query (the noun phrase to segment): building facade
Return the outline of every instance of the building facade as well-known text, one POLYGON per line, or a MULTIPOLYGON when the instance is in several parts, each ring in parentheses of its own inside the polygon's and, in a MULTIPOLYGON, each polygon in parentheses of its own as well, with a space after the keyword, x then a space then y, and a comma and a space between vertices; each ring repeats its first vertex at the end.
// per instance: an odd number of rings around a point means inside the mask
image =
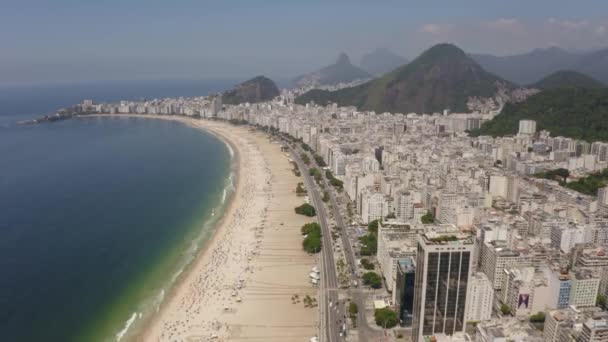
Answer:
POLYGON ((414 293, 414 310, 412 332, 412 341, 423 342, 424 337, 439 334, 453 335, 458 332, 464 332, 465 324, 466 301, 469 289, 469 283, 472 276, 474 245, 474 239, 469 235, 462 235, 456 230, 451 231, 431 232, 419 236, 416 260, 416 268, 417 272, 414 293))

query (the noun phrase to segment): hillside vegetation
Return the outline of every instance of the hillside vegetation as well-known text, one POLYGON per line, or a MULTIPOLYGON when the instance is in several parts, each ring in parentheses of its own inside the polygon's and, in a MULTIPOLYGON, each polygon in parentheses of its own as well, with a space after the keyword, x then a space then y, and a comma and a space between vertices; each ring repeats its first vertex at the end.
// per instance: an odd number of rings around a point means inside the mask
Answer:
POLYGON ((531 85, 530 87, 543 90, 563 88, 573 87, 574 88, 600 88, 605 86, 602 83, 582 73, 574 71, 565 70, 556 72, 531 85))
POLYGON ((258 76, 242 83, 227 91, 222 96, 222 102, 225 104, 237 105, 243 103, 254 103, 267 101, 271 100, 280 94, 276 84, 269 78, 262 76, 258 76))
POLYGON ((537 130, 549 130, 553 136, 563 136, 578 139, 582 139, 590 142, 599 140, 608 141, 608 88, 561 88, 543 91, 518 104, 506 104, 501 113, 492 120, 483 124, 481 128, 470 132, 473 136, 485 135, 498 136, 513 135, 517 133, 519 120, 528 119, 537 121, 537 130))

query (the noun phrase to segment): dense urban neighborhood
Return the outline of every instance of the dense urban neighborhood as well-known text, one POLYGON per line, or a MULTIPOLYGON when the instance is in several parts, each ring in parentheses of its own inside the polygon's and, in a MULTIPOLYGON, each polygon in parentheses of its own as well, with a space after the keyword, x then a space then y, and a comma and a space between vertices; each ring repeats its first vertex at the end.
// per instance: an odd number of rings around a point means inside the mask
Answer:
POLYGON ((319 285, 320 337, 328 330, 336 333, 327 340, 367 341, 385 336, 423 341, 432 336, 433 341, 501 340, 552 341, 604 341, 608 332, 606 305, 608 286, 608 173, 608 142, 579 140, 552 135, 547 130, 538 130, 534 120, 519 120, 518 134, 504 137, 469 136, 468 132, 479 128, 499 113, 501 101, 490 101, 473 113, 452 113, 447 109, 440 113, 378 113, 334 105, 294 104, 294 100, 309 89, 284 90, 271 101, 225 105, 218 94, 204 97, 120 102, 116 104, 96 104, 89 100, 65 111, 69 116, 95 114, 183 115, 208 120, 223 120, 235 125, 245 125, 267 132, 290 152, 297 174, 305 178, 296 191, 310 199, 308 208, 296 208, 306 215, 319 217, 319 224, 303 227, 303 248, 310 253, 331 254, 331 258, 323 257, 322 268, 331 269, 331 279, 321 279, 319 285), (339 312, 331 308, 343 302, 339 312))

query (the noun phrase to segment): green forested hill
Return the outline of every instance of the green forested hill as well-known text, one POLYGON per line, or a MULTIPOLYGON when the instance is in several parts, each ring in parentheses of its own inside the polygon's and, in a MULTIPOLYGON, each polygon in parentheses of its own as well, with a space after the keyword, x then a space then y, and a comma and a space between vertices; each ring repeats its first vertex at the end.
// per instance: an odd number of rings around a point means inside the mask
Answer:
POLYGON ((604 86, 602 83, 582 73, 574 71, 564 70, 554 73, 531 85, 531 87, 543 90, 573 87, 576 88, 600 88, 604 86))
POLYGON ((507 104, 499 115, 492 120, 483 124, 481 128, 470 133, 474 136, 485 135, 497 136, 512 135, 517 133, 519 120, 528 119, 537 121, 537 130, 549 130, 553 136, 563 136, 590 141, 604 140, 608 142, 608 88, 561 88, 543 91, 518 104, 507 104))
POLYGON ((227 91, 222 96, 222 102, 225 104, 237 105, 245 102, 252 103, 262 102, 271 100, 280 94, 279 90, 272 80, 263 76, 258 76, 242 83, 227 91))
POLYGON ((438 112, 448 108, 454 111, 468 111, 467 104, 468 97, 492 97, 497 93, 499 83, 508 88, 513 85, 485 71, 459 48, 450 44, 438 44, 427 50, 412 62, 397 69, 383 76, 356 87, 333 91, 313 90, 297 98, 296 102, 302 104, 312 101, 323 106, 329 102, 335 102, 342 106, 355 106, 362 110, 373 110, 377 112, 396 112, 407 113, 412 112, 421 113, 438 112))

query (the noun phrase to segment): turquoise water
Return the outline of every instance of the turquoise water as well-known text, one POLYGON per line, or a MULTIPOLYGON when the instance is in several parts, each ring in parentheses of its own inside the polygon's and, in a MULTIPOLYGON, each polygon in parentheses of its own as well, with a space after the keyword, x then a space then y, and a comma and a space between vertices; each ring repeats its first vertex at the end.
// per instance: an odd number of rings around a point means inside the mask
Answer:
POLYGON ((4 341, 85 341, 129 339, 149 313, 153 311, 176 275, 193 256, 213 231, 214 222, 221 214, 223 201, 230 183, 230 155, 227 147, 214 136, 175 122, 126 118, 87 118, 30 126, 0 125, 0 308, 0 330, 4 341))

